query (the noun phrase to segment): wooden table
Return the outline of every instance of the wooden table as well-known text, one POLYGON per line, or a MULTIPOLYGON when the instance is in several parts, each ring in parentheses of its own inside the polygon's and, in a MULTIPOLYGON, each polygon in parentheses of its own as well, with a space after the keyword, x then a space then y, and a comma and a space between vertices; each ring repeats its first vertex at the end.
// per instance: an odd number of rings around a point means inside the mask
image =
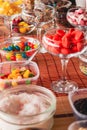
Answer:
MULTIPOLYGON (((51 55, 48 53, 43 53, 45 54, 39 53, 38 53, 33 60, 38 64, 40 71, 40 76, 37 84, 47 88, 51 90, 53 89, 50 86, 51 82, 60 78, 61 76, 61 68, 60 59, 56 56, 51 55)), ((67 94, 63 94, 55 93, 57 100, 57 105, 56 112, 54 118, 54 125, 52 129, 53 130, 67 130, 68 126, 74 121, 75 121, 75 117, 74 116, 68 100, 68 96, 67 94)), ((87 86, 87 76, 82 73, 79 68, 79 59, 77 58, 73 58, 71 59, 70 60, 68 66, 67 73, 67 77, 72 80, 78 83, 79 88, 86 88, 87 86)))

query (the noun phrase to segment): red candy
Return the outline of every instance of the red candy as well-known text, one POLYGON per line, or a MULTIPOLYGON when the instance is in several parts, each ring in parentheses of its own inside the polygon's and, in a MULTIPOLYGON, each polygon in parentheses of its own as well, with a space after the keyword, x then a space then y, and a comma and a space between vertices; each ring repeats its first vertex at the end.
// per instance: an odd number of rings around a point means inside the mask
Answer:
POLYGON ((49 34, 46 35, 46 40, 44 40, 44 45, 48 51, 53 52, 51 53, 57 54, 61 53, 67 55, 65 54, 75 53, 81 51, 82 47, 83 47, 84 33, 82 31, 75 29, 69 29, 69 30, 65 32, 66 31, 60 30, 58 30, 54 33, 56 34, 51 35, 53 34, 49 35, 51 34, 47 35, 49 34), (47 44, 49 45, 46 45, 47 44))

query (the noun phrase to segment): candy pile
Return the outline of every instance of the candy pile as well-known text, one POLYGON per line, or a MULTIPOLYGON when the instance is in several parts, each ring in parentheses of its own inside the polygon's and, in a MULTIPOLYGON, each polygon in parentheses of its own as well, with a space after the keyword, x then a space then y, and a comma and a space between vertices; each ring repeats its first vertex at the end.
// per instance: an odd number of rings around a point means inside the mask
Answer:
POLYGON ((21 12, 21 7, 18 5, 22 4, 22 0, 18 0, 13 2, 10 2, 10 0, 5 0, 7 1, 0 0, 0 14, 2 15, 11 16, 15 14, 17 14, 21 12))
POLYGON ((54 54, 58 54, 62 53, 60 54, 66 54, 64 55, 74 53, 81 51, 82 47, 83 49, 84 37, 84 33, 82 31, 75 29, 69 29, 68 31, 62 30, 57 29, 57 30, 48 31, 48 34, 47 32, 45 36, 44 34, 43 41, 44 47, 50 52, 54 54))
POLYGON ((34 27, 34 25, 32 24, 30 24, 24 21, 21 16, 15 16, 17 17, 13 18, 12 23, 12 28, 13 32, 25 34, 26 33, 30 33, 28 32, 33 31, 34 27))
POLYGON ((25 67, 20 67, 22 68, 16 68, 11 70, 11 73, 7 74, 0 74, 0 79, 20 79, 32 77, 34 76, 33 72, 30 71, 32 70, 30 70, 25 67))
POLYGON ((4 44, 4 47, 1 49, 3 50, 5 54, 2 55, 5 55, 6 59, 9 60, 13 61, 25 59, 29 58, 35 51, 38 47, 37 41, 36 43, 28 42, 19 42, 15 44, 13 43, 8 43, 8 46, 4 44))
POLYGON ((70 9, 70 10, 67 14, 67 19, 72 25, 76 25, 87 26, 87 11, 85 9, 79 8, 74 9, 76 8, 72 9, 70 9))

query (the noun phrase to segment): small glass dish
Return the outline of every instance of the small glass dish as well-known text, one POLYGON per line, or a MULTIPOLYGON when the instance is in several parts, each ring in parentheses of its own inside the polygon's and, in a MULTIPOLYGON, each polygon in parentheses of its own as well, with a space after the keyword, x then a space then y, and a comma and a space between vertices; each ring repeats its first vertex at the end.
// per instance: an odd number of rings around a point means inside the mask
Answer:
POLYGON ((16 33, 20 35, 23 35, 32 33, 35 29, 36 28, 35 17, 33 14, 29 14, 28 11, 24 10, 23 9, 21 14, 13 15, 15 16, 11 17, 12 26, 11 24, 12 28, 11 26, 12 30, 12 34, 16 33))
POLYGON ((0 94, 0 129, 2 129, 7 130, 5 129, 12 130, 28 130, 26 129, 33 130, 51 130, 51 129, 53 125, 53 117, 55 113, 56 109, 56 98, 52 91, 44 87, 36 85, 22 85, 20 86, 6 90, 1 93, 0 94))
POLYGON ((40 42, 36 39, 32 37, 19 36, 17 37, 13 37, 8 39, 1 44, 0 45, 0 49, 1 57, 2 61, 13 61, 26 60, 33 55, 34 52, 37 51, 37 50, 40 46, 40 42))
POLYGON ((70 124, 68 128, 68 130, 87 130, 87 120, 83 120, 85 121, 82 120, 80 121, 76 121, 70 124))
POLYGON ((68 97, 69 101, 69 102, 74 113, 77 120, 87 120, 87 88, 82 88, 84 89, 79 89, 75 91, 69 93, 68 97))
POLYGON ((87 75, 87 51, 84 52, 84 53, 79 56, 80 61, 79 66, 80 69, 83 74, 87 75))
POLYGON ((4 90, 5 89, 9 88, 13 86, 16 86, 22 84, 36 84, 39 77, 39 70, 38 65, 34 62, 30 61, 32 62, 29 62, 29 64, 25 64, 25 61, 15 61, 13 62, 4 62, 0 63, 0 91, 4 90))
POLYGON ((87 17, 87 12, 85 8, 79 7, 73 7, 75 8, 70 8, 67 13, 67 14, 66 18, 67 16, 67 20, 72 26, 77 27, 81 29, 82 29, 86 30, 87 28, 87 19, 86 15, 87 17))

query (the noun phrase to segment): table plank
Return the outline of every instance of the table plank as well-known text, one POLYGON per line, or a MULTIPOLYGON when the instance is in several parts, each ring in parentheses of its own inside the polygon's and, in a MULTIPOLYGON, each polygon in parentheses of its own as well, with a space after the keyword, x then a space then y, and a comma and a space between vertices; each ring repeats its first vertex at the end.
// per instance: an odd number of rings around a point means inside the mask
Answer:
POLYGON ((73 115, 73 113, 68 100, 68 96, 60 96, 62 97, 57 97, 57 104, 56 111, 55 115, 58 116, 58 115, 62 116, 66 116, 65 117, 70 114, 71 115, 73 115))
POLYGON ((52 130, 67 130, 69 125, 74 121, 75 121, 75 118, 73 117, 67 117, 65 118, 55 118, 54 120, 54 124, 52 130))

